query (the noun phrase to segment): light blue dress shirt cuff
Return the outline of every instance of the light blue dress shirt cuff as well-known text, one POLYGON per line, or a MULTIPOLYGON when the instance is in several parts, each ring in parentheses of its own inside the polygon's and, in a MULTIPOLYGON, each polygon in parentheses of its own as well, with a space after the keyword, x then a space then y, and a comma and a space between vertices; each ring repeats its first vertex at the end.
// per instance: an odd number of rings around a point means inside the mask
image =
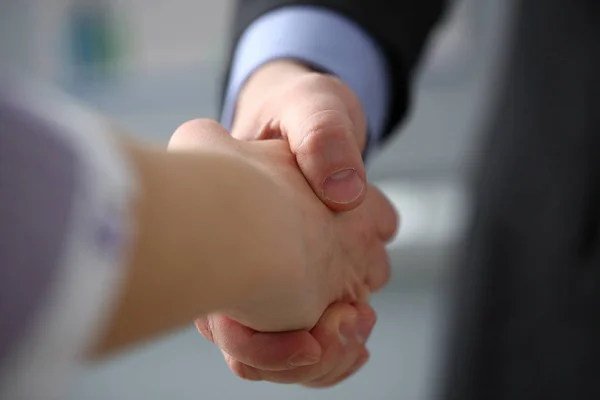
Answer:
POLYGON ((238 94, 241 87, 255 70, 266 63, 278 59, 286 58, 298 60, 338 77, 351 87, 361 102, 367 119, 369 152, 374 149, 384 132, 390 98, 388 65, 382 52, 372 38, 355 23, 341 15, 326 9, 310 6, 291 6, 274 10, 260 17, 249 26, 239 39, 233 58, 222 114, 221 122, 227 129, 231 129, 238 94))

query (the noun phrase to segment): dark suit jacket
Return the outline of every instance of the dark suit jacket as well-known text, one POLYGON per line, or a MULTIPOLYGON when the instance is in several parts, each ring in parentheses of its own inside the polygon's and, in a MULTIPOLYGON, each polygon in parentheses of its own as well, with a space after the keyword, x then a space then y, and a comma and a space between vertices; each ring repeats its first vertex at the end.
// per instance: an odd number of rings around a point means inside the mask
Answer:
POLYGON ((426 39, 434 24, 442 14, 444 0, 413 1, 403 0, 388 1, 384 0, 356 1, 337 0, 321 1, 266 0, 244 0, 239 2, 234 24, 234 36, 236 40, 250 23, 258 17, 271 10, 288 5, 311 5, 325 7, 334 10, 355 20, 372 35, 376 38, 385 52, 392 71, 393 98, 389 113, 385 137, 389 136, 396 124, 401 121, 408 108, 408 83, 410 79, 410 75, 416 64, 426 39))
MULTIPOLYGON (((503 77, 496 112, 489 126, 489 133, 475 191, 476 205, 465 258, 459 269, 454 324, 445 365, 442 398, 462 400, 528 399, 600 399, 600 383, 595 382, 600 373, 600 24, 600 3, 594 0, 546 0, 538 2, 522 0, 516 6, 511 49, 503 77)), ((235 27, 238 34, 256 17, 274 8, 290 4, 311 4, 331 8, 353 19, 378 40, 393 71, 394 100, 390 108, 387 135, 401 121, 407 109, 411 76, 427 36, 443 11, 443 0, 373 0, 365 1, 335 0, 323 1, 248 0, 240 2, 235 27)))

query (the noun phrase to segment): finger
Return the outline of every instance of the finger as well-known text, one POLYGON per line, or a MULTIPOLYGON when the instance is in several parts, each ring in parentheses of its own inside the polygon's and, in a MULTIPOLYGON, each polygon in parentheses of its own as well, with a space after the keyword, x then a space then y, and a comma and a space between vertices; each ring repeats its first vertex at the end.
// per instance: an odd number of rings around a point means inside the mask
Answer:
POLYGON ((346 371, 341 375, 334 378, 330 380, 322 380, 318 382, 313 382, 305 385, 305 386, 315 388, 321 388, 330 387, 342 382, 352 376, 362 368, 368 361, 370 357, 370 353, 367 349, 363 347, 356 360, 354 364, 346 371))
POLYGON ((317 363, 321 357, 321 346, 309 332, 304 330, 278 333, 265 333, 257 332, 240 324, 224 315, 213 315, 209 317, 207 325, 202 325, 203 329, 207 326, 211 333, 213 342, 235 360, 252 367, 267 370, 277 371, 286 370, 302 365, 311 365, 317 363))
POLYGON ((217 141, 232 140, 225 128, 216 121, 208 119, 195 119, 186 122, 178 127, 169 140, 168 147, 169 150, 191 150, 201 148, 208 143, 213 143, 217 141))
POLYGON ((366 176, 361 154, 366 132, 363 116, 351 115, 354 110, 350 110, 339 96, 325 92, 320 88, 318 95, 299 97, 304 100, 295 103, 294 107, 285 108, 280 124, 283 135, 288 139, 291 150, 296 156, 300 168, 315 192, 327 206, 336 211, 350 210, 361 204, 364 199, 366 188, 366 176))
POLYGON ((302 383, 305 387, 320 388, 329 386, 329 383, 337 380, 341 376, 345 374, 356 362, 362 352, 363 347, 357 344, 355 344, 352 348, 346 351, 341 360, 331 371, 314 380, 302 383))
POLYGON ((358 317, 358 310, 350 304, 335 303, 327 309, 317 324, 310 332, 322 347, 323 353, 321 359, 318 364, 281 371, 271 371, 255 368, 245 365, 235 365, 232 371, 238 371, 241 375, 253 380, 264 380, 279 383, 300 383, 315 380, 325 375, 335 368, 337 364, 343 361, 346 352, 352 350, 352 346, 358 343, 357 325, 358 317))
POLYGON ((326 387, 338 381, 341 377, 349 375, 349 371, 354 367, 366 351, 365 345, 370 335, 376 320, 376 316, 372 308, 366 304, 357 304, 356 307, 359 312, 359 319, 357 323, 358 330, 357 335, 358 340, 347 344, 349 348, 332 370, 320 377, 312 381, 305 383, 306 386, 313 387, 326 387))
POLYGON ((194 325, 195 323, 196 328, 201 335, 211 342, 215 343, 214 342, 211 329, 209 323, 209 319, 206 317, 202 317, 194 320, 194 325))
POLYGON ((367 342, 377 321, 377 315, 374 309, 367 303, 356 303, 352 306, 354 306, 358 313, 357 328, 357 332, 356 332, 359 343, 360 343, 364 346, 367 342))
POLYGON ((246 380, 257 381, 262 380, 258 376, 253 373, 253 369, 251 369, 244 364, 238 361, 233 357, 226 352, 222 350, 221 351, 226 362, 226 363, 231 371, 237 376, 241 378, 246 380))
POLYGON ((311 366, 301 367, 284 371, 267 371, 236 364, 232 369, 238 372, 247 379, 267 381, 281 383, 308 383, 324 377, 341 365, 348 367, 347 359, 353 359, 360 353, 366 339, 361 339, 368 336, 375 322, 375 314, 371 307, 366 304, 357 306, 339 303, 335 303, 328 308, 318 323, 311 332, 323 349, 323 355, 319 363, 311 366))
POLYGON ((380 190, 370 184, 368 187, 365 203, 368 208, 370 213, 374 220, 377 232, 382 240, 387 242, 391 240, 397 232, 399 224, 399 217, 394 206, 392 204, 383 194, 380 190))
POLYGON ((387 250, 382 241, 369 247, 368 270, 367 269, 366 283, 372 293, 381 289, 389 282, 391 275, 391 264, 387 250))

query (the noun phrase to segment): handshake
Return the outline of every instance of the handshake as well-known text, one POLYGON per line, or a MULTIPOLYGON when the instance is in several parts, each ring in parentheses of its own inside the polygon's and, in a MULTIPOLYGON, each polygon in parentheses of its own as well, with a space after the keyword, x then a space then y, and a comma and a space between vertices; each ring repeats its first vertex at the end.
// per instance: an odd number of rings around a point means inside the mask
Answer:
POLYGON ((233 139, 217 124, 199 121, 186 124, 175 133, 170 145, 173 151, 203 147, 207 143, 235 153, 239 158, 257 166, 276 186, 289 223, 281 223, 281 238, 294 243, 266 244, 277 256, 283 269, 296 269, 286 279, 250 301, 231 311, 197 319, 196 326, 202 335, 220 347, 231 370, 242 378, 287 383, 299 383, 313 387, 326 387, 344 380, 366 363, 370 355, 365 345, 376 319, 374 311, 367 303, 370 292, 378 290, 388 281, 390 268, 385 246, 397 230, 397 217, 391 205, 375 187, 367 185, 361 155, 365 142, 366 124, 358 101, 350 90, 335 78, 306 72, 301 66, 283 63, 265 67, 280 70, 286 84, 260 81, 272 77, 274 71, 259 71, 241 95, 232 131, 233 139), (273 85, 271 91, 263 88, 268 85, 273 85), (259 98, 270 92, 265 101, 259 98))
POLYGON ((389 279, 390 267, 385 246, 397 230, 398 218, 390 202, 375 188, 367 184, 361 153, 366 143, 366 122, 358 100, 349 88, 333 77, 314 73, 295 63, 282 61, 266 65, 251 77, 239 97, 231 133, 213 120, 194 120, 181 125, 171 138, 168 152, 155 157, 170 158, 169 167, 160 170, 167 187, 152 193, 152 181, 146 182, 147 196, 164 199, 161 211, 142 204, 137 212, 150 215, 141 231, 159 231, 159 239, 134 252, 134 263, 143 266, 143 290, 129 289, 115 318, 102 350, 130 342, 135 330, 153 334, 196 316, 195 325, 201 334, 220 348, 231 370, 241 378, 320 387, 334 386, 358 370, 370 357, 365 345, 377 318, 368 303, 369 294, 382 288, 389 279), (169 280, 151 270, 162 261, 170 263, 169 280), (136 293, 153 292, 151 300, 136 300, 136 293), (144 316, 141 309, 157 310, 154 315, 144 316), (170 303, 158 302, 158 298, 170 298, 170 303), (176 205, 188 201, 192 207, 176 205), (157 254, 158 248, 168 249, 157 254))

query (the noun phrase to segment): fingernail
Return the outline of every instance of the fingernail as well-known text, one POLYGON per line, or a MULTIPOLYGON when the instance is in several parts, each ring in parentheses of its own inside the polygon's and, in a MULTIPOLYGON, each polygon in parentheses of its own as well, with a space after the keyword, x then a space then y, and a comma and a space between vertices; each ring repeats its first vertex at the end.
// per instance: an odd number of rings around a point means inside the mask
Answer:
POLYGON ((299 367, 311 365, 315 364, 319 361, 320 357, 316 355, 312 354, 300 354, 295 356, 288 362, 288 363, 290 367, 299 367))
POLYGON ((340 322, 339 328, 339 335, 341 343, 344 345, 351 341, 356 341, 357 330, 356 321, 356 316, 345 319, 340 322))
POLYGON ((374 321, 371 319, 364 318, 360 318, 357 325, 357 334, 360 342, 362 343, 366 343, 373 329, 374 325, 374 321))
POLYGON ((323 196, 330 201, 341 204, 346 204, 355 201, 362 193, 364 189, 364 183, 360 178, 356 170, 352 168, 348 168, 336 172, 331 175, 325 180, 323 188, 323 196))

